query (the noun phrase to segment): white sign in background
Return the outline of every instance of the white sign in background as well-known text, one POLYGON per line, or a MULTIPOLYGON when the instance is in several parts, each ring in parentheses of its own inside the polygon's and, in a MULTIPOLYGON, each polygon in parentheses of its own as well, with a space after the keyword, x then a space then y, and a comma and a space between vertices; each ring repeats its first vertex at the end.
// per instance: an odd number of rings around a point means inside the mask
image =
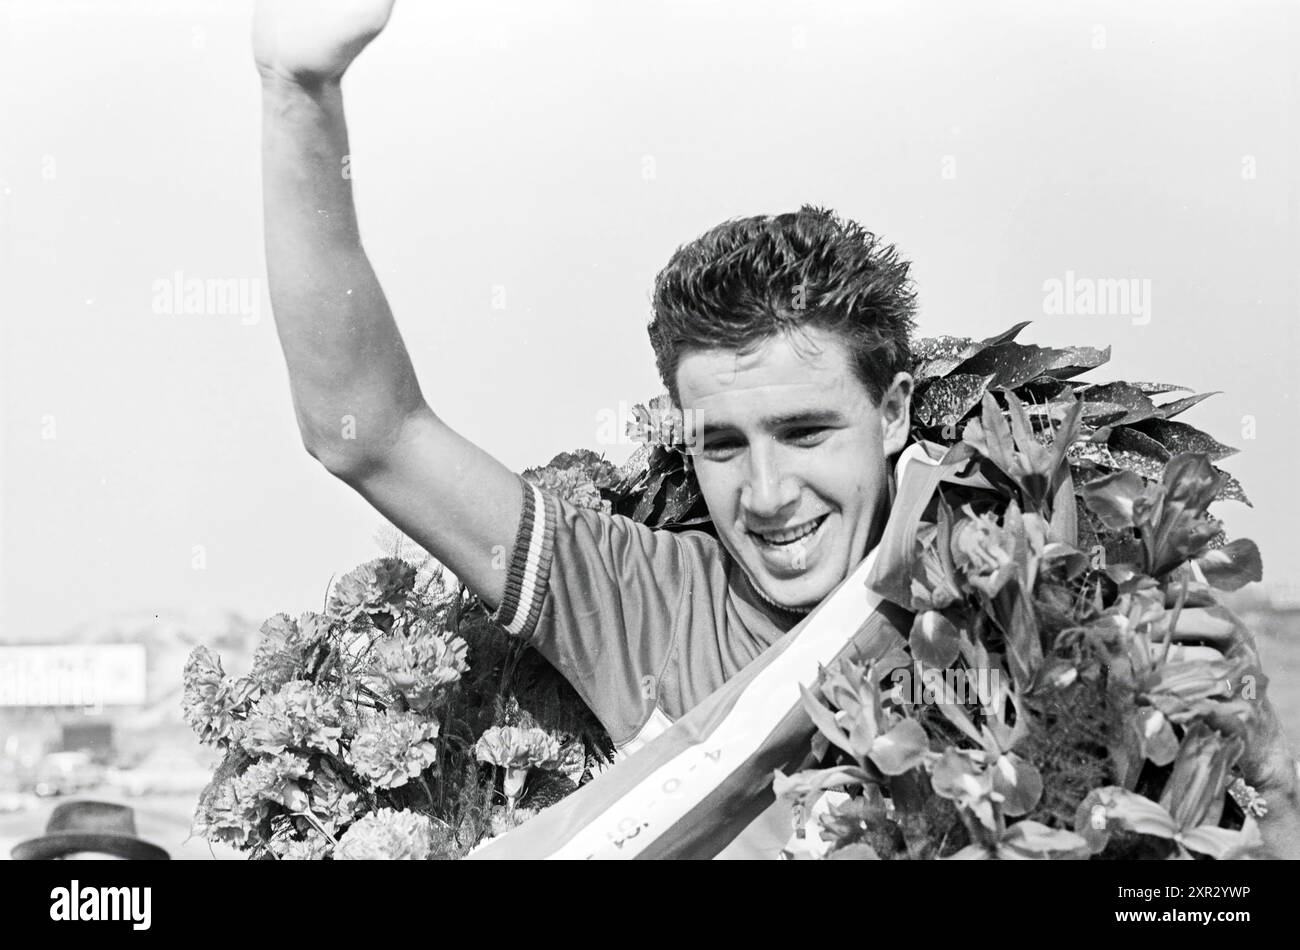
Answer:
POLYGON ((146 652, 144 644, 112 644, 108 645, 37 645, 0 647, 0 707, 12 707, 142 705, 146 700, 146 652))

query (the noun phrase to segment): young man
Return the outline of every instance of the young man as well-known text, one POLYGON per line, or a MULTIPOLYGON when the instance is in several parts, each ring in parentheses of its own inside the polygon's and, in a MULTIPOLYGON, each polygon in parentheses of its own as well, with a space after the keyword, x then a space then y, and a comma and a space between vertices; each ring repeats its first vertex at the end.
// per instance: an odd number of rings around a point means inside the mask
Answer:
POLYGON ((265 91, 264 163, 267 249, 271 296, 307 450, 479 594, 511 633, 528 639, 571 679, 620 747, 628 750, 699 702, 775 641, 842 581, 879 537, 889 502, 888 457, 903 449, 909 427, 908 341, 913 303, 906 263, 859 228, 817 210, 723 224, 677 253, 657 281, 650 333, 665 386, 699 426, 693 464, 720 540, 696 532, 673 534, 580 508, 540 492, 448 427, 424 401, 398 331, 359 240, 349 181, 338 172, 348 148, 338 79, 353 55, 382 26, 391 2, 326 4, 267 3, 259 6, 255 37, 265 91))
POLYGON ((263 2, 254 17, 254 53, 263 82, 265 220, 270 292, 306 449, 479 594, 511 633, 528 639, 574 683, 621 749, 630 752, 662 731, 756 658, 836 587, 879 539, 890 502, 890 461, 907 443, 912 380, 907 373, 913 306, 907 264, 863 229, 816 209, 725 223, 678 251, 656 281, 650 334, 663 382, 698 430, 692 458, 719 539, 696 532, 673 534, 584 509, 542 493, 447 426, 425 402, 388 305, 360 243, 349 179, 340 173, 348 145, 339 80, 352 60, 387 22, 393 0, 263 2))

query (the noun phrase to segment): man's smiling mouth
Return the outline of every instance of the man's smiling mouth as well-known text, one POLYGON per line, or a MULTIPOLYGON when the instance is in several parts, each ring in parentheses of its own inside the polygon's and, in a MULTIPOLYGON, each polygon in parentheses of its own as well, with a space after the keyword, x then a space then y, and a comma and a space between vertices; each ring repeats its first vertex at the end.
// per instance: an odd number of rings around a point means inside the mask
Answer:
POLYGON ((829 515, 823 515, 817 518, 796 526, 778 531, 762 532, 750 531, 749 534, 761 544, 774 547, 784 547, 806 538, 815 533, 829 515))

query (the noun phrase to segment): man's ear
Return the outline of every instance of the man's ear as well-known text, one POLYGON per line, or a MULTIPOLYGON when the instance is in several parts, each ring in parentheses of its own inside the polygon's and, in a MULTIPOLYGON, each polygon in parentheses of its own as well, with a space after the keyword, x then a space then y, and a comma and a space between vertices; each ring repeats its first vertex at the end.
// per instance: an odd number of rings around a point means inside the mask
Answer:
POLYGON ((906 445, 910 429, 910 415, 913 380, 909 373, 899 372, 894 378, 888 390, 884 393, 880 406, 883 445, 886 457, 894 455, 902 451, 906 445))

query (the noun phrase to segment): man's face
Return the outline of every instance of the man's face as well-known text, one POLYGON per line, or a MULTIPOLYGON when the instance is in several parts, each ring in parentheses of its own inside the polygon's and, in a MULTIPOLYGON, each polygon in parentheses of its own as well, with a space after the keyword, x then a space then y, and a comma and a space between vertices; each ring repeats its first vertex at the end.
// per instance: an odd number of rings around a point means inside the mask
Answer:
POLYGON ((878 408, 852 368, 848 349, 834 333, 812 329, 795 337, 779 335, 748 355, 729 350, 692 351, 683 356, 676 371, 680 402, 695 427, 694 463, 698 481, 721 541, 762 593, 778 604, 795 607, 816 605, 841 581, 877 541, 888 500, 887 456, 903 449, 909 428, 911 377, 900 372, 878 408))

